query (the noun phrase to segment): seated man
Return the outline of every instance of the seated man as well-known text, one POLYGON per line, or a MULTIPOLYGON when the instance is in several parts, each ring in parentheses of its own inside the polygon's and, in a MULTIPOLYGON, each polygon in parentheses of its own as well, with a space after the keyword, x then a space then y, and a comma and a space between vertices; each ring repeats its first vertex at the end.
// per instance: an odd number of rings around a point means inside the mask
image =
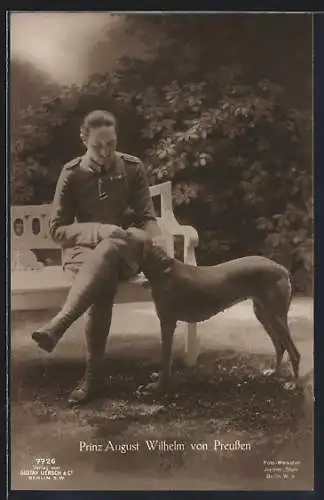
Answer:
POLYGON ((116 151, 117 138, 115 117, 107 111, 94 111, 86 116, 81 127, 81 138, 87 150, 83 156, 74 159, 65 165, 58 180, 50 220, 50 234, 55 241, 60 243, 65 250, 64 269, 72 273, 74 278, 69 294, 61 310, 49 323, 32 334, 32 338, 47 352, 51 352, 68 327, 87 310, 86 327, 86 343, 87 349, 85 375, 81 381, 69 396, 69 403, 80 404, 100 393, 103 386, 103 362, 106 343, 111 321, 113 302, 119 279, 128 279, 138 273, 141 265, 141 241, 141 234, 160 239, 161 235, 154 211, 143 164, 138 158, 116 151), (129 207, 133 209, 137 226, 144 231, 127 232, 122 228, 124 215, 129 207))

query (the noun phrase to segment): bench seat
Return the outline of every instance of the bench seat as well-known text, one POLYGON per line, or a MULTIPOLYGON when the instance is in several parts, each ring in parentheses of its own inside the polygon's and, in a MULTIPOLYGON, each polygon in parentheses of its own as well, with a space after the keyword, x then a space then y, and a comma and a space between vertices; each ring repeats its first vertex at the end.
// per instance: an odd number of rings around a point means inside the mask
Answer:
MULTIPOLYGON (((11 309, 14 310, 30 310, 53 309, 59 309, 63 304, 71 285, 71 279, 68 273, 64 272, 60 266, 48 266, 40 270, 20 270, 12 271, 11 276, 11 309)), ((120 283, 116 298, 117 303, 137 302, 150 301, 151 297, 150 290, 143 286, 147 278, 141 273, 125 282, 120 283)))

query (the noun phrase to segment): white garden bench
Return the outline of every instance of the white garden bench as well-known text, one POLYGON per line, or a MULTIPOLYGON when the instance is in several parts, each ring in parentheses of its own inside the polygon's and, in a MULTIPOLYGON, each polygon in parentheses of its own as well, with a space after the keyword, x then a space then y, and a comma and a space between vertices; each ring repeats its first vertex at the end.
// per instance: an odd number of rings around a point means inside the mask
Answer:
MULTIPOLYGON (((71 285, 71 278, 68 273, 64 272, 61 265, 45 265, 38 261, 34 251, 41 250, 56 250, 61 260, 62 252, 60 246, 53 241, 49 235, 48 221, 50 209, 50 204, 29 206, 11 206, 11 311, 54 309, 59 309, 63 304, 71 285)), ((175 218, 172 207, 172 201, 171 182, 167 182, 150 187, 150 196, 160 198, 160 213, 158 219, 159 224, 167 243, 167 251, 170 256, 174 257, 174 236, 181 235, 184 241, 183 254, 183 261, 189 264, 196 265, 195 248, 198 244, 198 236, 196 231, 193 227, 180 225, 175 218)), ((120 284, 115 303, 132 303, 152 300, 150 290, 142 286, 145 280, 144 275, 140 274, 126 283, 120 284)), ((196 364, 198 355, 197 324, 186 324, 185 361, 187 365, 192 366, 196 364)))

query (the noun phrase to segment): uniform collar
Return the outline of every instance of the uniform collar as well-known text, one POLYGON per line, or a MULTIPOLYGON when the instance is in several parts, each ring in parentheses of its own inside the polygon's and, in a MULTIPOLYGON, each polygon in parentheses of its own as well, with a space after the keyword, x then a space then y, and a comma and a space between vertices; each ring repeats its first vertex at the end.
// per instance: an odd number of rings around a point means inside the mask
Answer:
POLYGON ((124 174, 124 164, 121 153, 115 152, 114 160, 109 167, 107 165, 106 167, 99 164, 92 158, 87 153, 82 157, 80 165, 83 169, 87 171, 92 172, 98 175, 113 175, 124 174))

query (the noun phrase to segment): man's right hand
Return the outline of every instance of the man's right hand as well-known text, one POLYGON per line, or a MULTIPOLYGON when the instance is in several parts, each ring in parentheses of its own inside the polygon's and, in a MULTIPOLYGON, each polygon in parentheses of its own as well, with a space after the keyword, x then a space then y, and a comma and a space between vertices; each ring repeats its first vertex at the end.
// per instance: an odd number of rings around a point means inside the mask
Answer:
POLYGON ((104 239, 111 238, 116 238, 126 240, 128 237, 127 232, 120 227, 112 224, 100 224, 98 233, 99 239, 100 241, 104 239))

